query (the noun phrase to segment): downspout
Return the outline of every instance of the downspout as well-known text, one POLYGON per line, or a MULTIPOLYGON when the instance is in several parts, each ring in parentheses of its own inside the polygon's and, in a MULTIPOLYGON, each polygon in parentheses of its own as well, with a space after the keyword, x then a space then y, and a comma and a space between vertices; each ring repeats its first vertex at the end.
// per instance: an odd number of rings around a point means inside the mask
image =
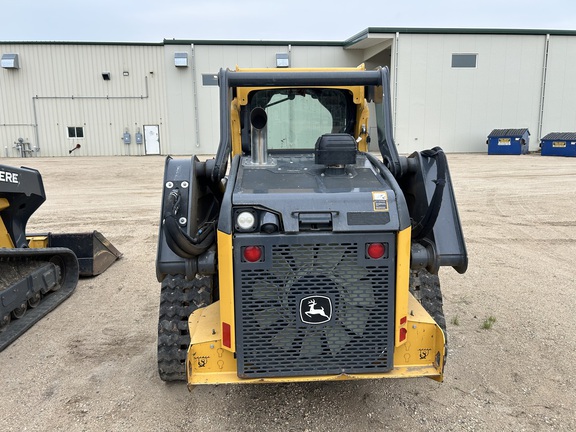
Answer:
POLYGON ((199 148, 200 146, 199 116, 198 103, 197 82, 196 71, 196 67, 195 48, 193 43, 191 46, 191 63, 192 73, 193 93, 194 109, 195 127, 196 143, 196 147, 199 148))
POLYGON ((38 153, 40 150, 39 136, 38 123, 36 105, 36 101, 33 97, 33 111, 34 119, 35 137, 36 141, 35 150, 38 153))
POLYGON ((397 95, 398 91, 398 52, 399 36, 399 32, 396 32, 394 44, 394 93, 393 116, 393 135, 396 136, 397 114, 397 103, 398 99, 397 95))
POLYGON ((537 135, 538 142, 540 142, 542 135, 545 99, 545 95, 547 72, 548 55, 550 39, 550 34, 547 34, 545 44, 543 64, 542 77, 541 88, 540 105, 538 126, 537 135))

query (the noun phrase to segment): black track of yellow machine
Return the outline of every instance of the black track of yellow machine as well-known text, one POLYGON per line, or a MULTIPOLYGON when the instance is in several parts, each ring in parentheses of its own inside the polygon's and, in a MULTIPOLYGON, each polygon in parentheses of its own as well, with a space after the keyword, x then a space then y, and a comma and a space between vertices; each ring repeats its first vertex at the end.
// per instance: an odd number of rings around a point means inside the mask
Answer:
POLYGON ((0 280, 2 289, 0 293, 0 352, 42 318, 70 296, 76 287, 79 276, 79 269, 77 257, 69 248, 41 248, 37 249, 21 248, 0 249, 0 280))

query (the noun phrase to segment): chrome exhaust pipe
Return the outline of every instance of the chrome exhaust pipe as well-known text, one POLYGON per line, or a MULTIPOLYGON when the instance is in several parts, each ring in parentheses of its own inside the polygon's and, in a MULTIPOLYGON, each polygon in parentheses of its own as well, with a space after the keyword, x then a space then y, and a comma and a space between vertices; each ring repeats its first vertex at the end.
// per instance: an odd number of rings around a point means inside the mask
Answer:
POLYGON ((257 107, 252 110, 250 114, 251 132, 251 162, 255 165, 268 165, 267 133, 267 115, 264 109, 260 107, 257 107))

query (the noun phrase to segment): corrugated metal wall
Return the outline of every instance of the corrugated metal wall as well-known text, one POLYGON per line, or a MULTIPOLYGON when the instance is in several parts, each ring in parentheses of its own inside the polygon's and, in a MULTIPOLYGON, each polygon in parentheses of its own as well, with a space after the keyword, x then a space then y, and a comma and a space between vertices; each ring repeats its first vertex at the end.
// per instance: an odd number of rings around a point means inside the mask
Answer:
POLYGON ((542 131, 542 136, 554 132, 576 132, 576 81, 575 77, 576 65, 576 42, 574 37, 556 36, 551 36, 550 39, 546 72, 546 79, 542 131))
POLYGON ((162 136, 168 140, 168 129, 165 125, 166 109, 163 46, 93 45, 67 44, 20 44, 16 45, 1 45, 2 53, 18 53, 20 61, 20 70, 0 69, 0 139, 5 151, 11 156, 18 155, 12 144, 19 137, 29 140, 32 148, 39 149, 37 156, 61 156, 69 154, 69 150, 79 143, 82 147, 73 153, 87 156, 100 155, 144 154, 143 145, 135 145, 134 135, 139 129, 141 133, 145 124, 159 125, 162 136), (68 138, 68 127, 83 127, 84 137, 79 139, 68 138), (131 145, 124 144, 122 138, 126 130, 132 135, 131 145), (103 79, 102 73, 109 73, 110 80, 103 79))

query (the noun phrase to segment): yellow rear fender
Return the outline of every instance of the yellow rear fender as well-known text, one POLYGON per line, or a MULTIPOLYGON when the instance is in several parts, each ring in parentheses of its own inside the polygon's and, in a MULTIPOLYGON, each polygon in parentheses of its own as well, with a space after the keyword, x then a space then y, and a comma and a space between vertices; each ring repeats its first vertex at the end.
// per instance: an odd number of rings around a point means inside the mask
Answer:
POLYGON ((189 387, 202 384, 274 383, 346 380, 386 378, 405 378, 428 377, 442 382, 445 356, 445 342, 443 332, 415 298, 410 295, 408 303, 409 313, 406 343, 395 349, 393 369, 389 373, 366 374, 347 374, 248 379, 239 378, 237 374, 237 365, 234 353, 222 344, 222 338, 220 312, 223 306, 217 302, 207 307, 196 310, 189 318, 189 326, 191 341, 187 355, 187 379, 189 387))

